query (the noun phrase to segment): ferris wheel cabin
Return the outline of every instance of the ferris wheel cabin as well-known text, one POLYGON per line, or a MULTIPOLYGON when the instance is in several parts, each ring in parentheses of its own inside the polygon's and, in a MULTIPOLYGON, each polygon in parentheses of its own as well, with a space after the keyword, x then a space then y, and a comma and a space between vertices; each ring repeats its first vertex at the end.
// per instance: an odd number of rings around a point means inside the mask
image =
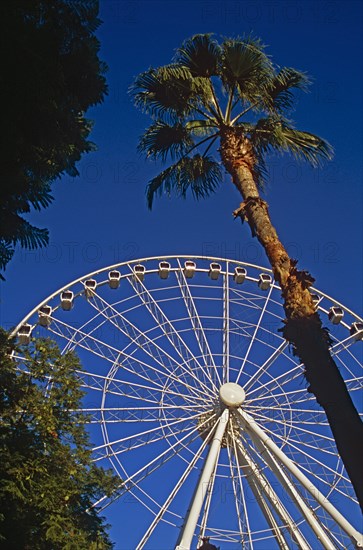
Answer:
POLYGON ((220 274, 221 270, 221 265, 217 263, 211 263, 210 265, 209 274, 208 272, 209 277, 213 280, 217 280, 220 274))
POLYGON ((167 279, 169 275, 171 266, 170 267, 170 263, 164 261, 159 263, 159 269, 158 273, 161 279, 167 279))
POLYGON ((24 345, 30 344, 30 340, 32 331, 32 327, 30 324, 26 323, 20 327, 18 332, 17 335, 19 344, 24 345))
POLYGON ((140 264, 136 264, 133 269, 134 275, 134 279, 140 281, 141 283, 144 279, 145 273, 145 266, 144 266, 140 264))
POLYGON ((192 278, 194 275, 196 268, 196 266, 195 262, 188 260, 187 260, 184 265, 184 273, 186 278, 192 278))
POLYGON ((38 318, 39 318, 38 322, 40 326, 47 328, 50 326, 51 322, 51 318, 52 310, 51 306, 47 305, 43 305, 38 311, 38 318))
POLYGON ((108 277, 109 283, 109 287, 112 289, 116 289, 119 287, 120 283, 121 273, 118 271, 114 270, 110 272, 109 271, 108 277))
POLYGON ((66 290, 61 293, 61 306, 63 310, 67 311, 71 310, 73 306, 74 294, 72 291, 66 290))
POLYGON ((84 285, 85 287, 85 295, 87 299, 92 299, 90 298, 94 297, 97 284, 96 280, 92 279, 88 279, 90 280, 86 280, 84 285))
POLYGON ((328 316, 329 320, 334 324, 336 325, 339 324, 342 319, 344 314, 343 309, 337 306, 332 306, 329 311, 328 316))
POLYGON ((362 340, 363 338, 363 323, 359 322, 353 322, 350 328, 350 334, 352 337, 353 335, 355 340, 362 340))
POLYGON ((236 282, 234 283, 240 284, 244 282, 247 272, 245 268, 238 266, 234 269, 233 280, 236 282))
POLYGON ((258 284, 258 285, 261 290, 268 290, 272 282, 272 278, 269 274, 261 273, 259 277, 258 284))

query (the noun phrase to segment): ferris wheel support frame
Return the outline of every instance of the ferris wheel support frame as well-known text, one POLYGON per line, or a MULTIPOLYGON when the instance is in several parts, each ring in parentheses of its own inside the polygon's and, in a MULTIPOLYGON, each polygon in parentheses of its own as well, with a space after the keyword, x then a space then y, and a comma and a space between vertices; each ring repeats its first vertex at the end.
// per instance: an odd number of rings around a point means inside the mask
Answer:
MULTIPOLYGON (((266 462, 288 492, 312 529, 325 550, 334 550, 335 546, 320 524, 311 508, 307 505, 286 474, 279 464, 283 464, 290 472, 350 537, 356 548, 363 548, 363 537, 324 496, 300 470, 256 423, 251 417, 239 407, 238 412, 241 417, 247 431, 251 437, 260 453, 264 455, 266 462)), ((223 437, 229 417, 229 409, 225 408, 221 415, 197 486, 194 494, 183 526, 175 550, 190 550, 195 530, 205 498, 205 487, 209 485, 214 468, 220 452, 223 437)), ((241 441, 238 446, 237 453, 242 462, 241 467, 249 472, 251 478, 250 485, 254 494, 261 498, 263 492, 273 501, 278 513, 291 528, 291 522, 280 500, 261 474, 256 465, 247 462, 241 441)), ((286 542, 280 530, 277 526, 267 504, 264 500, 260 501, 267 505, 261 507, 264 515, 275 532, 278 543, 281 549, 286 549, 286 542)), ((309 548, 299 529, 295 527, 293 531, 293 536, 298 542, 301 548, 309 548)))
POLYGON ((245 426, 246 431, 249 433, 254 441, 258 442, 261 447, 261 451, 265 450, 270 460, 268 459, 275 474, 280 475, 283 470, 279 467, 278 462, 284 465, 288 470, 313 497, 316 501, 334 520, 351 539, 357 548, 363 548, 363 537, 325 497, 286 454, 280 449, 264 431, 254 420, 254 419, 239 407, 238 412, 245 426))
POLYGON ((281 528, 277 523, 266 500, 267 499, 273 506, 278 515, 290 532, 301 550, 311 550, 311 548, 296 525, 275 491, 263 473, 245 451, 241 442, 238 442, 235 452, 237 455, 239 463, 242 469, 246 474, 247 481, 268 523, 274 532, 276 540, 281 550, 290 550, 281 528))
POLYGON ((252 436, 252 437, 257 449, 264 458, 267 464, 276 477, 280 482, 282 486, 287 492, 310 526, 325 550, 334 550, 335 547, 331 540, 321 526, 312 509, 306 503, 276 460, 263 445, 257 437, 252 436))
POLYGON ((205 463, 194 494, 192 498, 191 504, 178 541, 175 550, 189 550, 191 545, 194 534, 206 494, 205 488, 208 486, 218 458, 224 433, 226 429, 229 417, 229 410, 227 407, 222 413, 215 431, 205 463))

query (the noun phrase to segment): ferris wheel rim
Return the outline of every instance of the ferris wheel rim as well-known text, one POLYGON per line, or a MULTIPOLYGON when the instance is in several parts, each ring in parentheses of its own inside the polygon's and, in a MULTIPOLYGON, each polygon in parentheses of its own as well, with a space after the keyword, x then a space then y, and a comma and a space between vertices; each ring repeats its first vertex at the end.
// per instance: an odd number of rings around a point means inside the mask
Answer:
MULTIPOLYGON (((102 273, 118 269, 125 265, 136 264, 149 261, 165 261, 169 259, 198 260, 205 260, 219 262, 232 263, 244 267, 249 267, 260 270, 264 272, 272 274, 272 269, 266 266, 261 266, 240 260, 236 260, 232 258, 191 254, 191 255, 170 255, 148 256, 142 258, 126 260, 97 269, 73 280, 50 294, 42 301, 37 304, 11 331, 11 336, 15 336, 20 327, 25 323, 37 312, 39 308, 45 305, 50 301, 57 297, 60 293, 67 290, 78 283, 96 276, 102 273)), ((310 291, 316 291, 323 297, 329 299, 338 307, 342 308, 359 322, 363 322, 363 313, 361 317, 336 299, 325 293, 316 287, 312 286, 310 291)), ((281 290, 280 286, 273 280, 273 284, 276 289, 281 290)), ((120 274, 123 279, 131 274, 120 274)))

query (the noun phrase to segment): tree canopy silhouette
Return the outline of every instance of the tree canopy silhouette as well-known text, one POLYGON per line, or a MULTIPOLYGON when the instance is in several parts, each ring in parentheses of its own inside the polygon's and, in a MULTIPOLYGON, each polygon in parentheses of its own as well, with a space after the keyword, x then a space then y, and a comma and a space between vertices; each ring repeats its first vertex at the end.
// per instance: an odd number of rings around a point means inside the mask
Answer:
POLYGON ((0 270, 4 270, 13 255, 16 243, 27 248, 37 248, 48 243, 48 230, 31 225, 24 216, 33 209, 40 210, 47 207, 52 201, 51 188, 54 181, 64 173, 74 176, 78 175, 76 164, 84 153, 94 150, 95 146, 88 139, 93 124, 84 116, 88 108, 101 102, 106 92, 105 71, 107 66, 98 58, 99 42, 95 34, 100 22, 98 15, 98 0, 4 0, 0 5, 0 31, 3 44, 0 83, 0 97, 3 108, 2 117, 2 144, 0 149, 1 171, 0 194, 0 270))
POLYGON ((309 290, 314 280, 308 272, 297 269, 297 261, 289 257, 270 219, 267 202, 261 197, 264 181, 268 180, 267 160, 268 152, 290 153, 294 158, 307 161, 314 166, 332 157, 332 147, 324 140, 308 132, 296 129, 288 116, 295 103, 294 89, 306 90, 310 81, 305 73, 290 67, 277 68, 272 62, 260 40, 252 37, 226 39, 220 44, 211 34, 199 34, 185 41, 177 51, 171 64, 149 69, 138 76, 131 89, 136 105, 152 117, 153 122, 140 139, 139 148, 147 157, 167 162, 168 166, 150 181, 147 188, 147 198, 150 209, 156 195, 175 193, 184 198, 189 191, 197 199, 208 197, 223 181, 223 167, 229 174, 243 201, 233 214, 247 222, 264 249, 273 271, 275 279, 281 286, 286 318, 282 332, 305 367, 305 375, 309 384, 308 391, 313 393, 325 412, 339 451, 360 503, 363 508, 363 470, 361 463, 363 452, 363 426, 340 372, 330 353, 330 340, 328 332, 323 326, 309 290))

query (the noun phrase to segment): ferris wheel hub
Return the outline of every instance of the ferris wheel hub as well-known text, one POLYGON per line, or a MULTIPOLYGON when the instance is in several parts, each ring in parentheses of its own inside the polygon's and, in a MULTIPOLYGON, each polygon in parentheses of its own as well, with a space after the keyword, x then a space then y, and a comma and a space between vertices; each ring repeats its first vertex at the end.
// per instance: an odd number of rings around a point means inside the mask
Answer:
POLYGON ((223 384, 220 388, 219 393, 221 401, 228 407, 239 407, 244 402, 245 398, 245 392, 243 388, 239 384, 230 382, 223 384))

